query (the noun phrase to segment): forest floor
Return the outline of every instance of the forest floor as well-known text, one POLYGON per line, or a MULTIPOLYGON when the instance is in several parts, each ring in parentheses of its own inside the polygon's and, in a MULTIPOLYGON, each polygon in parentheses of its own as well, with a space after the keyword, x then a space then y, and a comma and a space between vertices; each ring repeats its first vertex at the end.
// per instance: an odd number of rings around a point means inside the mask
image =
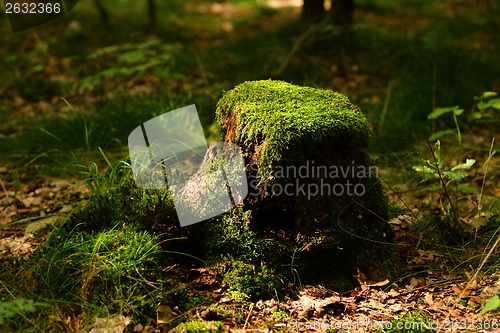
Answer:
MULTIPOLYGON (((500 275, 496 269, 499 258, 495 242, 498 237, 498 229, 487 227, 487 221, 493 219, 491 213, 482 214, 479 221, 473 213, 460 217, 469 234, 463 238, 464 243, 453 246, 441 244, 435 236, 444 230, 421 230, 432 226, 424 224, 414 228, 425 219, 423 211, 430 211, 440 217, 443 207, 438 191, 432 191, 415 181, 386 186, 386 192, 394 203, 404 202, 405 213, 390 220, 396 243, 399 247, 408 274, 397 281, 367 281, 362 271, 355 275, 358 285, 355 289, 340 293, 322 285, 307 285, 293 286, 294 296, 263 301, 239 303, 231 299, 220 283, 220 277, 214 267, 199 267, 180 269, 176 272, 178 278, 189 286, 193 295, 213 300, 211 304, 195 307, 183 313, 169 307, 158 309, 158 318, 135 328, 134 332, 152 332, 153 327, 162 331, 168 329, 170 320, 181 316, 201 321, 218 321, 223 323, 223 329, 235 332, 288 332, 306 331, 329 332, 439 332, 494 332, 500 329, 497 315, 478 315, 488 300, 500 292, 500 275), (495 254, 486 260, 486 254, 491 248, 495 254)), ((89 192, 80 179, 40 179, 34 182, 13 185, 13 180, 4 177, 15 174, 2 167, 2 190, 0 194, 1 220, 0 258, 26 258, 45 242, 46 234, 37 232, 66 217, 86 202, 89 192)), ((56 319, 67 332, 75 332, 82 328, 83 318, 69 316, 56 319)), ((493 198, 499 196, 498 178, 493 177, 496 185, 487 180, 483 196, 493 198)), ((105 319, 123 329, 128 321, 118 313, 105 319)), ((398 171, 388 167, 379 169, 382 177, 398 171)), ((468 210, 473 212, 474 200, 472 195, 464 205, 470 205, 468 210)), ((498 168, 498 156, 490 161, 492 168, 498 168)), ((483 175, 474 171, 468 176, 473 179, 483 175)), ((27 167, 32 177, 36 176, 36 168, 27 167)), ((92 332, 103 332, 96 323, 92 332)), ((17 167, 26 171, 25 165, 17 167)), ((471 181, 472 186, 479 186, 471 181)))

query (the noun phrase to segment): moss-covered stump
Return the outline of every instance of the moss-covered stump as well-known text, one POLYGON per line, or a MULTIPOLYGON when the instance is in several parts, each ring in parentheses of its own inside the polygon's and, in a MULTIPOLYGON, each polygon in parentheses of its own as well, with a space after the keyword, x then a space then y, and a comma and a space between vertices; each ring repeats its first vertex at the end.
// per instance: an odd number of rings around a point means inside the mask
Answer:
POLYGON ((387 203, 378 180, 376 166, 371 165, 368 147, 371 133, 369 123, 358 107, 352 104, 346 96, 332 91, 293 85, 282 81, 265 80, 246 82, 225 93, 218 103, 216 115, 224 141, 236 143, 242 148, 249 178, 249 195, 246 200, 245 209, 252 212, 252 228, 265 232, 272 232, 288 242, 292 247, 301 248, 300 257, 304 265, 303 272, 312 279, 320 280, 335 273, 343 272, 349 275, 356 272, 358 268, 373 278, 386 278, 390 272, 392 254, 389 237, 390 232, 387 222, 387 203))

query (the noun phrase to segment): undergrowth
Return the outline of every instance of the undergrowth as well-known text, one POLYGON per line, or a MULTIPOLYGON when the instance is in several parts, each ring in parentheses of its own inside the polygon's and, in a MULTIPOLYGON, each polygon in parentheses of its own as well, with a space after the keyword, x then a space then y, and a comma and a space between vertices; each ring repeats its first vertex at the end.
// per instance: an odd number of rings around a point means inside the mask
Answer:
MULTIPOLYGON (((36 311, 31 317, 45 316, 47 311, 52 312, 54 318, 65 316, 81 316, 83 325, 88 325, 96 317, 103 317, 117 312, 132 317, 132 323, 144 323, 149 318, 154 318, 159 305, 175 307, 184 312, 198 305, 189 296, 189 288, 180 281, 178 276, 169 274, 173 267, 211 264, 219 267, 217 271, 222 285, 227 287, 232 298, 239 302, 273 297, 282 293, 283 283, 275 278, 275 269, 256 266, 266 262, 275 265, 285 254, 269 252, 270 242, 259 237, 256 233, 244 227, 246 216, 241 210, 231 211, 204 223, 184 228, 179 227, 172 199, 168 190, 146 190, 136 187, 129 164, 124 160, 108 166, 105 171, 100 172, 95 164, 90 164, 87 172, 80 172, 91 193, 86 204, 63 223, 55 227, 46 240, 31 256, 16 262, 20 274, 28 278, 24 283, 16 284, 6 283, 5 287, 11 295, 20 294, 37 301, 36 305, 46 303, 51 310, 36 311), (221 269, 228 262, 234 262, 225 269, 221 269)), ((9 329, 23 329, 29 331, 28 320, 7 321, 9 329)), ((168 325, 183 321, 182 317, 168 325)), ((58 325, 57 321, 46 325, 58 325)), ((34 310, 32 305, 25 310, 34 310)), ((13 299, 3 297, 2 301, 13 299)), ((36 326, 29 329, 39 330, 36 326)))

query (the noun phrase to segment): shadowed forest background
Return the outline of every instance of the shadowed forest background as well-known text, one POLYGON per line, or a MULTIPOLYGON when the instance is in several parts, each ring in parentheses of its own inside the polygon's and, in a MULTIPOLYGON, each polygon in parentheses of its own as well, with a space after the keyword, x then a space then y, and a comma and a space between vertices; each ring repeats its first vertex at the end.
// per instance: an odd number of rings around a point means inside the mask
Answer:
MULTIPOLYGON (((250 331, 298 331, 291 323, 323 318, 330 320, 365 318, 372 320, 425 322, 453 317, 474 324, 466 329, 479 332, 478 320, 494 325, 477 314, 488 304, 493 317, 500 301, 498 233, 500 225, 498 156, 494 152, 498 145, 500 68, 500 4, 487 0, 355 0, 353 13, 333 11, 328 0, 323 11, 316 7, 321 1, 305 1, 311 5, 304 13, 297 1, 177 1, 96 1, 82 0, 70 12, 44 25, 13 33, 3 9, 0 18, 0 332, 107 332, 97 321, 135 332, 183 332, 243 330, 250 331), (223 215, 208 232, 207 221, 188 231, 177 226, 168 193, 135 189, 128 164, 127 138, 132 130, 154 116, 195 103, 208 141, 222 140, 215 119, 215 108, 223 93, 246 81, 272 79, 339 92, 360 108, 371 124, 371 159, 380 169, 382 186, 390 202, 390 225, 402 267, 400 275, 383 284, 368 281, 359 270, 351 280, 303 283, 295 262, 307 249, 306 244, 287 257, 271 257, 265 250, 267 239, 240 224, 250 218, 239 210, 223 215), (191 241, 207 236, 205 247, 193 249, 191 241), (315 300, 312 311, 305 310, 304 297, 315 300)), ((397 332, 380 326, 372 332, 397 332)), ((413 332, 435 332, 429 328, 413 332)))

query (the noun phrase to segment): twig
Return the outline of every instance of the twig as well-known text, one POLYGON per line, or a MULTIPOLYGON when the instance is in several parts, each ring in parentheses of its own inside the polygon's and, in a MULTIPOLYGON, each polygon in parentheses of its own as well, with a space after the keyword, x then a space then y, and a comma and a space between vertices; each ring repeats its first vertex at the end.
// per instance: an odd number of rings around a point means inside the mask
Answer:
POLYGON ((472 284, 476 279, 480 271, 483 267, 487 260, 488 260, 492 253, 498 245, 500 241, 500 234, 499 234, 496 241, 486 256, 482 261, 480 265, 474 274, 468 282, 466 286, 463 290, 459 296, 459 300, 463 297, 472 284))
POLYGON ((254 304, 253 303, 250 305, 250 309, 244 324, 243 329, 244 330, 245 330, 248 323, 248 321, 252 313, 254 304))
POLYGON ((9 200, 10 202, 11 199, 8 193, 4 184, 3 180, 0 177, 0 184, 7 200, 10 204, 9 200))
POLYGON ((478 196, 477 203, 477 208, 478 210, 477 215, 479 218, 480 212, 482 209, 481 200, 485 185, 487 172, 488 172, 488 167, 491 160, 491 159, 495 153, 493 150, 495 138, 493 136, 490 148, 488 157, 485 163, 485 169, 482 183, 481 190, 478 196))
MULTIPOLYGON (((486 256, 482 261, 480 265, 473 275, 469 280, 465 287, 460 294, 458 298, 454 303, 452 309, 454 309, 465 294, 469 289, 472 284, 476 279, 484 265, 489 258, 500 242, 500 232, 494 244, 491 248, 486 256)), ((437 333, 441 332, 443 327, 441 326, 437 329, 437 333)), ((496 232, 500 231, 499 227, 496 232)))
POLYGON ((385 183, 393 192, 408 210, 413 217, 417 220, 418 220, 418 217, 402 198, 399 193, 403 193, 408 192, 411 190, 401 191, 397 192, 392 186, 383 176, 379 175, 377 176, 382 179, 385 183))
POLYGON ((381 114, 379 122, 378 131, 378 133, 381 133, 382 131, 383 126, 388 109, 389 104, 391 97, 392 92, 394 84, 394 81, 391 81, 387 87, 386 96, 381 114))

